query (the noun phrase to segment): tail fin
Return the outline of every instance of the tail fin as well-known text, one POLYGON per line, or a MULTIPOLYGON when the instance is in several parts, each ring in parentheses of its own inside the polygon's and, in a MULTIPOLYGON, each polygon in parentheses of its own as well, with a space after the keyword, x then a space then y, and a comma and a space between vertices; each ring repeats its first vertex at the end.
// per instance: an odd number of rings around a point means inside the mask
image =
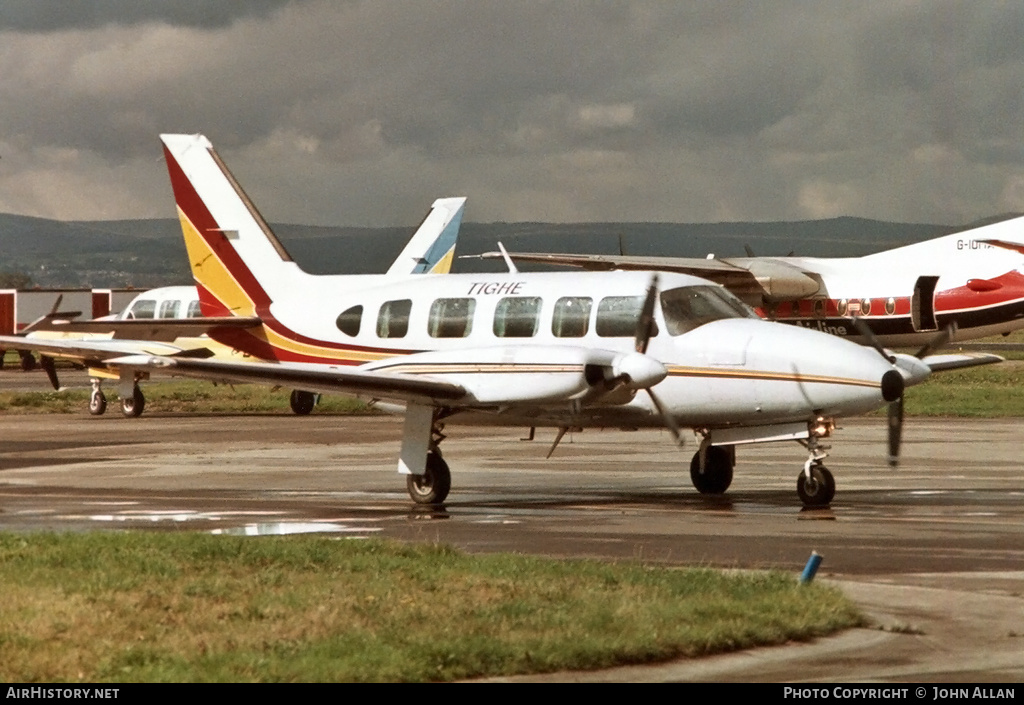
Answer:
POLYGON ((1020 258, 1010 254, 1010 250, 1024 255, 1024 216, 1015 216, 1006 219, 917 243, 868 255, 863 260, 881 262, 888 260, 898 263, 912 262, 922 270, 930 270, 937 274, 952 265, 962 269, 968 265, 972 268, 971 276, 980 277, 995 275, 1021 266, 1020 258))
POLYGON ((456 197, 436 200, 414 235, 386 273, 390 276, 425 273, 446 273, 450 271, 466 201, 466 197, 456 197))
POLYGON ((205 316, 239 315, 244 316, 266 316, 274 295, 264 287, 282 288, 294 285, 296 277, 309 276, 297 266, 214 150, 208 139, 202 135, 167 135, 161 135, 170 177, 192 271, 199 293, 202 311, 205 316))

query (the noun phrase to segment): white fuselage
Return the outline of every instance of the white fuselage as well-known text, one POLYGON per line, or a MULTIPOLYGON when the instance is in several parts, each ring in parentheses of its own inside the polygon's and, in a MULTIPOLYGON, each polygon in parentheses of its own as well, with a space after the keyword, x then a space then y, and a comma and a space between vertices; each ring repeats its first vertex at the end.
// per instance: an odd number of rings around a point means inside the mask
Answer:
MULTIPOLYGON (((587 396, 585 388, 571 391, 581 366, 596 355, 618 358, 633 351, 637 309, 651 278, 643 272, 519 273, 419 276, 399 280, 377 276, 314 277, 297 272, 306 281, 298 288, 282 277, 264 285, 272 302, 263 316, 268 341, 277 359, 297 364, 360 365, 383 372, 417 372, 455 381, 474 392, 494 422, 537 425, 602 425, 635 427, 662 423, 648 395, 613 396, 590 404, 572 403, 587 396), (523 389, 523 403, 489 404, 489 399, 515 399, 508 385, 523 389), (544 389, 552 390, 552 402, 542 399, 544 389)), ((704 427, 804 421, 820 416, 856 415, 883 405, 879 381, 892 367, 876 352, 828 335, 771 323, 737 310, 684 331, 657 305, 654 314, 659 332, 652 338, 646 355, 663 363, 669 374, 653 388, 682 426, 704 427)), ((717 285, 684 274, 660 274, 662 298, 673 289, 693 287, 724 293, 717 285)))

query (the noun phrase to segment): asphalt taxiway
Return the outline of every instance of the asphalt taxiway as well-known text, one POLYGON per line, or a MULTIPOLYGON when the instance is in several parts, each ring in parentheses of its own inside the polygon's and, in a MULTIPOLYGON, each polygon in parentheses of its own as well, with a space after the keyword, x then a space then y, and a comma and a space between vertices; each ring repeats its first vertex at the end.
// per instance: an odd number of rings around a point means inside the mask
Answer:
POLYGON ((589 431, 566 438, 549 461, 544 459, 554 432, 539 430, 535 441, 522 441, 519 430, 451 428, 442 447, 453 474, 453 490, 443 508, 414 507, 395 468, 402 421, 392 417, 147 414, 140 418, 92 417, 79 414, 0 417, 0 530, 184 529, 256 535, 305 531, 450 543, 472 552, 515 551, 558 556, 788 570, 796 577, 813 550, 825 557, 817 579, 836 583, 866 612, 874 626, 811 643, 641 668, 548 675, 545 680, 614 680, 1019 682, 1024 676, 1024 487, 1019 450, 1024 420, 908 419, 902 466, 892 471, 885 462, 883 417, 844 421, 827 463, 836 476, 838 490, 831 509, 801 511, 794 486, 805 452, 795 443, 740 447, 734 483, 725 497, 705 499, 692 490, 687 472, 694 444, 680 452, 663 431, 589 431))

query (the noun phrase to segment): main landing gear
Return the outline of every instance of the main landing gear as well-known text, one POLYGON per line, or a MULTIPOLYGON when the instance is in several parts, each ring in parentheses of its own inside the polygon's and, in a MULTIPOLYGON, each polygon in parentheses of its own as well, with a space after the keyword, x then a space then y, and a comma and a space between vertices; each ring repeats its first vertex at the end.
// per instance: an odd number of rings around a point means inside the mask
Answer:
MULTIPOLYGON (((145 396, 137 384, 133 384, 130 395, 121 396, 120 402, 122 413, 126 418, 134 418, 139 416, 143 413, 145 406, 145 396)), ((92 388, 88 407, 90 415, 103 415, 107 408, 107 400, 102 389, 102 381, 94 377, 91 381, 92 388)))
POLYGON ((407 445, 411 446, 416 443, 412 438, 414 430, 419 423, 425 423, 420 428, 426 432, 426 423, 430 423, 427 438, 420 437, 419 442, 426 441, 426 455, 423 474, 407 474, 406 479, 407 490, 414 503, 425 505, 443 504, 451 488, 451 476, 449 467, 443 458, 439 446, 446 436, 443 432, 444 425, 441 421, 448 413, 443 409, 433 409, 410 404, 407 408, 406 417, 406 436, 403 440, 403 459, 407 445))
POLYGON ((730 485, 733 478, 733 471, 735 464, 735 446, 706 446, 694 454, 690 466, 690 475, 692 483, 699 493, 707 495, 719 495, 724 493, 730 485), (703 463, 700 461, 703 454, 703 463))
POLYGON ((451 486, 451 477, 449 467, 442 457, 439 449, 435 449, 427 454, 425 471, 423 475, 407 475, 407 490, 411 498, 418 504, 437 504, 442 503, 449 493, 451 486))
POLYGON ((136 385, 134 385, 130 396, 125 396, 121 398, 121 407, 123 415, 127 418, 132 418, 140 416, 143 412, 145 404, 145 398, 140 388, 136 385))
POLYGON ((311 413, 318 402, 319 398, 318 394, 311 392, 299 390, 293 390, 290 396, 290 407, 294 414, 299 415, 307 415, 311 413))

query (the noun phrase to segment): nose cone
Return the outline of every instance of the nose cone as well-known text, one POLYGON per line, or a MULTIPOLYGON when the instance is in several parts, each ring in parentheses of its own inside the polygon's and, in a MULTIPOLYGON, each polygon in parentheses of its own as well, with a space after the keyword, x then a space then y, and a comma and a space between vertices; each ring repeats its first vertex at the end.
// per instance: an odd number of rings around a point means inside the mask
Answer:
POLYGON ((902 396, 905 385, 904 380, 902 375, 894 369, 890 369, 883 374, 881 382, 881 390, 883 399, 888 402, 894 402, 902 396))
POLYGON ((852 415, 868 412, 901 397, 906 381, 902 372, 875 350, 829 334, 787 325, 764 322, 764 327, 751 342, 750 350, 758 353, 749 361, 763 368, 772 368, 787 372, 796 385, 778 385, 771 389, 771 397, 788 400, 793 408, 798 405, 806 412, 837 416, 852 415), (797 396, 792 396, 794 388, 797 396))

